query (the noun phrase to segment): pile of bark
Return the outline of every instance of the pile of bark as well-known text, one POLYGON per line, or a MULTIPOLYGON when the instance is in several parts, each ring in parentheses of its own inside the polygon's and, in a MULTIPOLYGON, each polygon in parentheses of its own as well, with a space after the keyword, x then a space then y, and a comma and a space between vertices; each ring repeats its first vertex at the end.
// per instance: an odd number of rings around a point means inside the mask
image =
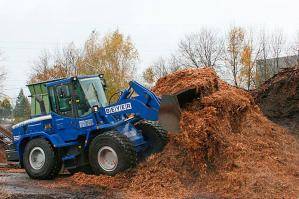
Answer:
POLYGON ((6 162, 6 158, 4 144, 0 142, 0 163, 5 163, 6 162))
POLYGON ((255 90, 253 93, 256 102, 260 107, 264 114, 272 120, 284 126, 288 127, 291 131, 299 133, 299 69, 293 68, 287 68, 282 71, 271 78, 261 85, 259 89, 255 90))
POLYGON ((214 71, 208 68, 202 69, 187 69, 173 73, 159 80, 153 90, 157 95, 178 93, 189 88, 196 89, 196 94, 193 100, 182 107, 181 134, 170 133, 170 140, 163 152, 151 156, 132 170, 112 177, 104 176, 87 176, 81 173, 74 175, 69 180, 82 185, 91 184, 106 187, 109 193, 117 193, 121 192, 122 196, 144 198, 195 198, 200 197, 209 198, 296 198, 299 194, 298 186, 299 168, 299 146, 295 138, 284 129, 268 120, 262 113, 249 93, 231 86, 219 79, 214 71))
POLYGON ((255 100, 260 106, 263 112, 269 117, 286 117, 295 115, 299 113, 299 69, 293 68, 288 68, 277 74, 271 78, 261 85, 259 89, 254 92, 254 96, 255 100))

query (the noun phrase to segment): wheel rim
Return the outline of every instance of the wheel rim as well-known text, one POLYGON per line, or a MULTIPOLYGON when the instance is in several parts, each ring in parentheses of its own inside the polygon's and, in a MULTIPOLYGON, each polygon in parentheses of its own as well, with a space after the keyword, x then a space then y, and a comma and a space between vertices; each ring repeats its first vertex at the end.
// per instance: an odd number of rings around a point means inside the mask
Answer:
POLYGON ((42 168, 45 162, 45 154, 42 148, 40 147, 34 147, 31 151, 29 155, 29 161, 30 165, 33 169, 38 170, 42 168))
POLYGON ((105 170, 106 171, 111 171, 115 170, 118 164, 118 157, 116 153, 113 148, 112 148, 108 146, 105 146, 101 148, 100 149, 98 152, 98 162, 101 168, 105 170))

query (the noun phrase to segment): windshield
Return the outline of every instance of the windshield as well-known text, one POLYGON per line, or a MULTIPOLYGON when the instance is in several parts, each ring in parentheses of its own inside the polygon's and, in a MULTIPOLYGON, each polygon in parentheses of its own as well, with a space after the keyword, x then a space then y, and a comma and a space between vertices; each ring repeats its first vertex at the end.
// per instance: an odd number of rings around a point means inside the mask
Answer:
POLYGON ((94 78, 79 79, 79 82, 85 95, 87 101, 90 106, 91 107, 96 105, 101 107, 106 106, 107 106, 107 101, 103 87, 101 81, 99 77, 92 77, 94 78))

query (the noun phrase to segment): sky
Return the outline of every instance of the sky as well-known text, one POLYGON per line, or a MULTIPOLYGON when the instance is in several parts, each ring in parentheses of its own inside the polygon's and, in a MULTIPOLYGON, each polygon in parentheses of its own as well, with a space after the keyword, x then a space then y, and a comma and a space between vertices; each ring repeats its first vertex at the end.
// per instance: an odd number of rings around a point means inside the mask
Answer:
POLYGON ((0 0, 0 50, 3 54, 4 59, 0 65, 7 72, 7 78, 4 85, 5 93, 15 100, 20 88, 25 88, 34 62, 44 49, 55 50, 73 41, 79 48, 93 30, 97 30, 101 36, 116 29, 131 37, 140 55, 140 60, 137 67, 139 74, 147 66, 162 56, 166 57, 176 51, 178 42, 187 34, 199 31, 203 27, 211 27, 223 32, 233 25, 255 28, 265 27, 271 29, 280 28, 288 38, 294 37, 299 30, 299 0, 252 0, 248 1, 236 0, 148 0, 43 0, 0 0))

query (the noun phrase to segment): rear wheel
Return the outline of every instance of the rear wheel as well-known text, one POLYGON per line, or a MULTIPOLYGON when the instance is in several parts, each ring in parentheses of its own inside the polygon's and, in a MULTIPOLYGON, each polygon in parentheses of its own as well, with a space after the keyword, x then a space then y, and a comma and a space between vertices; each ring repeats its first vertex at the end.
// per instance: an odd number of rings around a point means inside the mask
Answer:
POLYGON ((167 131, 163 129, 162 128, 158 123, 147 121, 143 121, 136 124, 136 128, 142 131, 142 134, 145 140, 148 144, 148 146, 143 153, 142 156, 143 157, 145 158, 154 153, 155 153, 159 152, 163 150, 168 141, 167 131))
POLYGON ((30 141, 29 141, 25 147, 23 158, 24 167, 27 173, 31 178, 36 179, 52 179, 57 176, 60 170, 62 165, 62 161, 61 160, 58 156, 54 149, 49 142, 44 139, 40 138, 38 138, 30 141))
POLYGON ((137 154, 135 150, 134 146, 131 142, 126 136, 119 133, 115 131, 110 131, 97 136, 93 140, 90 145, 89 152, 89 158, 90 164, 95 174, 106 174, 112 176, 119 172, 135 166, 137 162, 137 154))

